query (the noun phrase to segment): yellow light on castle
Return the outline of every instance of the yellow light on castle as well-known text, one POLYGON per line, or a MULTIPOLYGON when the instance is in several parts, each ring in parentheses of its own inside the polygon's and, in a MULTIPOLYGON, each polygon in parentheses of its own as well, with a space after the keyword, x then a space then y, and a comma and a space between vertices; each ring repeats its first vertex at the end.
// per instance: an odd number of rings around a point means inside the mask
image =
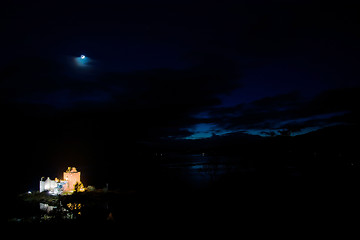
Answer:
POLYGON ((77 171, 75 167, 68 167, 68 169, 63 174, 63 180, 64 178, 67 182, 67 185, 66 183, 65 187, 64 191, 74 191, 74 187, 76 183, 81 183, 80 178, 80 172, 77 171))
POLYGON ((55 180, 51 180, 49 177, 45 180, 41 177, 40 184, 40 192, 47 191, 51 194, 55 195, 62 194, 70 194, 75 191, 80 192, 84 192, 86 189, 82 183, 80 179, 80 172, 74 167, 68 167, 66 171, 62 173, 64 174, 62 179, 55 178, 55 180))

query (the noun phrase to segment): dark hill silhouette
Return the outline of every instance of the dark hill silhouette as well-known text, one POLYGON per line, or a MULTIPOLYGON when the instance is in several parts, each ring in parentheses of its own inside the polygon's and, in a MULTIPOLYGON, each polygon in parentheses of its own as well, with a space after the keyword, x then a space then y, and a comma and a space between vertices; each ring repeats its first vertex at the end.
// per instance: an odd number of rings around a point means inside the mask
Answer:
POLYGON ((210 138, 194 140, 176 140, 153 143, 147 146, 150 151, 181 154, 186 153, 198 154, 203 153, 214 156, 218 155, 236 158, 240 162, 250 162, 250 165, 256 169, 260 176, 282 176, 288 174, 289 169, 295 169, 301 175, 308 176, 315 178, 336 176, 355 177, 360 168, 359 153, 357 149, 360 131, 358 125, 340 125, 336 126, 328 127, 302 135, 292 136, 261 137, 240 132, 228 134, 220 136, 215 135, 210 138))
POLYGON ((295 136, 285 136, 263 137, 255 135, 247 134, 243 132, 237 132, 220 135, 214 135, 210 138, 198 139, 181 139, 167 140, 152 142, 144 142, 143 144, 150 149, 157 149, 158 151, 195 152, 209 151, 215 153, 228 155, 235 154, 241 149, 246 152, 246 149, 238 148, 241 146, 255 146, 260 149, 262 148, 273 147, 280 145, 283 147, 290 147, 302 148, 306 152, 308 148, 313 147, 321 149, 330 146, 336 146, 337 149, 349 149, 355 145, 360 132, 358 125, 339 125, 337 126, 328 127, 304 134, 295 136))

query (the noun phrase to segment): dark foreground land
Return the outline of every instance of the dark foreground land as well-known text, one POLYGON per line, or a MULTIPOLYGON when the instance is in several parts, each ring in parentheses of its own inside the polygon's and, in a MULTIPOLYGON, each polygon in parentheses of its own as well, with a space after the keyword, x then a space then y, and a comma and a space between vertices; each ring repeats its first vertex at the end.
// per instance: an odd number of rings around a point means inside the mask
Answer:
MULTIPOLYGON (((266 181, 253 178, 244 178, 240 188, 230 184, 225 187, 219 183, 211 187, 200 189, 178 189, 174 190, 162 189, 145 190, 141 191, 97 190, 91 192, 77 193, 67 196, 51 196, 46 193, 21 194, 16 200, 16 209, 11 209, 12 215, 7 222, 14 225, 33 224, 71 224, 98 225, 145 226, 189 225, 196 226, 200 224, 217 224, 232 223, 249 225, 296 224, 305 220, 307 224, 315 224, 319 221, 337 221, 341 218, 345 221, 357 216, 360 210, 359 206, 358 181, 354 182, 353 179, 314 181, 305 181, 301 179, 284 179, 286 183, 274 179, 266 181)), ((232 178, 233 183, 241 180, 232 178)))
MULTIPOLYGON (((204 154, 191 153, 186 155, 172 154, 166 146, 156 150, 166 152, 165 156, 149 157, 144 161, 133 164, 129 161, 120 165, 104 167, 110 187, 96 186, 96 190, 65 196, 51 196, 46 193, 26 193, 18 195, 8 195, 7 218, 12 227, 29 223, 41 225, 64 224, 104 225, 133 226, 178 226, 206 224, 234 224, 239 227, 247 225, 257 225, 261 224, 282 226, 286 225, 315 224, 326 222, 346 221, 358 216, 360 199, 359 195, 360 171, 359 153, 357 148, 359 141, 348 136, 358 136, 358 128, 343 127, 296 137, 281 137, 243 143, 233 138, 230 143, 219 139, 210 139, 206 144, 202 143, 204 154), (218 142, 212 146, 212 141, 218 142)), ((88 185, 92 184, 89 174, 88 185)))

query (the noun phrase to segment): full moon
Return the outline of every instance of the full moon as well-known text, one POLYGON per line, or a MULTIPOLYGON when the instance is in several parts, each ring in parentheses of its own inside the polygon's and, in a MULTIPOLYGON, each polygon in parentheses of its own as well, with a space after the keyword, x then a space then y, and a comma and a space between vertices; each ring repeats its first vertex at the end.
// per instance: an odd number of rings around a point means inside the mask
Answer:
POLYGON ((85 59, 85 55, 81 55, 81 57, 80 55, 81 59, 85 59))

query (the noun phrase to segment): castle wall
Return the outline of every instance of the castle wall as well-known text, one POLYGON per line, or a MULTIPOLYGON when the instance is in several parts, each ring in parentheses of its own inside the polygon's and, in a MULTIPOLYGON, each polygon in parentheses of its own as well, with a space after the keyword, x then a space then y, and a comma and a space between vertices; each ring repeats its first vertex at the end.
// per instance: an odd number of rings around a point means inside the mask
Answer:
POLYGON ((51 180, 50 185, 50 190, 54 190, 57 186, 57 182, 55 180, 51 180))
POLYGON ((71 168, 69 167, 67 171, 63 173, 63 180, 59 181, 56 177, 56 180, 52 180, 48 177, 45 181, 40 180, 42 181, 39 182, 40 192, 47 191, 49 191, 57 194, 59 191, 74 191, 74 187, 76 183, 81 183, 80 178, 80 172, 77 171, 75 167, 71 168), (61 188, 62 185, 62 190, 61 188))
POLYGON ((44 189, 45 191, 49 191, 51 187, 51 179, 48 177, 45 181, 45 185, 44 189))
POLYGON ((46 191, 45 190, 45 181, 42 181, 41 179, 40 184, 40 192, 46 191))
POLYGON ((63 175, 63 179, 67 181, 67 183, 65 187, 64 191, 73 191, 74 189, 74 185, 81 182, 80 179, 80 172, 64 172, 63 175))
POLYGON ((51 180, 49 177, 44 181, 41 180, 39 184, 40 186, 40 192, 47 191, 54 191, 55 188, 57 188, 57 182, 55 180, 51 180))

